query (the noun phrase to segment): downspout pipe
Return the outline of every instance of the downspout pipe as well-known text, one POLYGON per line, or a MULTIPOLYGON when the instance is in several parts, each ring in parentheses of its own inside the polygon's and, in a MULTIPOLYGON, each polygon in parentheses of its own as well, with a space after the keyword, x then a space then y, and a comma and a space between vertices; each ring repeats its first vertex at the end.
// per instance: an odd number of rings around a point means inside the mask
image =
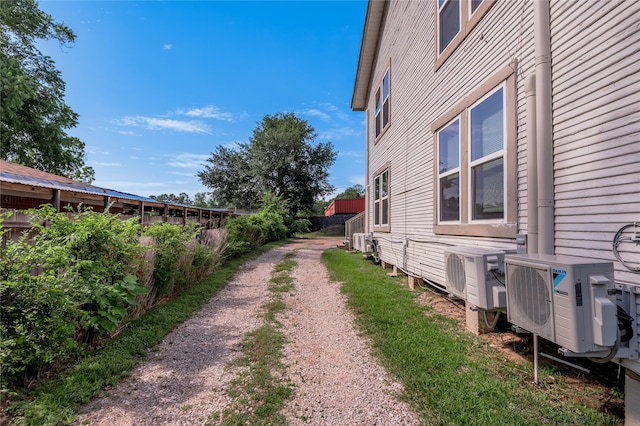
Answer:
POLYGON ((534 254, 538 253, 538 178, 536 116, 536 82, 535 73, 531 73, 525 81, 524 87, 526 98, 527 128, 527 207, 527 250, 528 254, 534 254))
POLYGON ((538 253, 543 254, 554 254, 554 180, 552 118, 552 94, 550 16, 550 5, 549 0, 532 0, 534 8, 535 69, 536 107, 536 120, 538 187, 538 224, 539 228, 538 243, 538 253))

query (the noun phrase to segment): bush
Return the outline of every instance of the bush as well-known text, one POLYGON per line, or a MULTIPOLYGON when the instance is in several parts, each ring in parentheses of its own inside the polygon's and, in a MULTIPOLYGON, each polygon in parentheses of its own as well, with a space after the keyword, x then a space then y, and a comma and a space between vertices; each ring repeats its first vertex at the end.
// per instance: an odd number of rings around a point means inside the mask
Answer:
POLYGON ((31 240, 25 233, 18 241, 10 242, 0 250, 0 294, 2 324, 0 328, 0 360, 3 366, 3 383, 15 382, 21 375, 27 380, 53 364, 65 359, 91 341, 95 335, 111 333, 126 317, 128 308, 135 304, 135 296, 147 292, 137 284, 136 276, 132 275, 132 261, 140 248, 137 243, 139 228, 135 220, 123 221, 106 213, 99 214, 89 210, 74 212, 71 218, 65 213, 58 213, 49 205, 40 209, 29 211, 35 235, 31 240))
POLYGON ((298 228, 306 226, 304 221, 296 221, 291 218, 287 201, 268 193, 263 198, 261 202, 262 207, 259 213, 246 216, 240 216, 228 220, 225 227, 228 232, 228 245, 224 253, 229 256, 236 256, 256 248, 268 242, 281 240, 298 232, 298 228), (285 224, 288 220, 290 227, 285 224))
POLYGON ((204 244, 199 244, 196 237, 200 234, 201 228, 193 225, 179 226, 157 222, 145 229, 144 235, 154 237, 155 260, 154 279, 158 293, 164 295, 172 295, 178 293, 192 281, 202 278, 209 273, 218 265, 220 257, 213 249, 204 244))

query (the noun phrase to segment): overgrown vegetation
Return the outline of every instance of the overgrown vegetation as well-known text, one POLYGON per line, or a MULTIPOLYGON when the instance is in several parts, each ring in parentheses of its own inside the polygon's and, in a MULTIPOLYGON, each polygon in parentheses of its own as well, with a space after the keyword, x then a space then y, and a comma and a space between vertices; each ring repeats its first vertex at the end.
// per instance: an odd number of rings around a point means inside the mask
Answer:
POLYGON ((279 330, 282 326, 276 316, 286 308, 281 294, 293 290, 293 280, 289 272, 298 264, 293 260, 295 253, 288 253, 283 261, 279 262, 274 268, 269 288, 271 295, 270 300, 263 306, 265 324, 246 335, 242 343, 242 356, 232 365, 240 370, 240 376, 233 381, 227 392, 234 400, 234 406, 222 413, 215 413, 210 419, 221 420, 223 425, 284 425, 287 421, 280 412, 286 400, 290 399, 292 392, 292 385, 286 377, 286 368, 281 361, 283 346, 285 342, 285 335, 279 330))
POLYGON ((562 424, 596 425, 617 424, 619 420, 615 417, 575 403, 563 393, 561 384, 545 389, 532 384, 530 367, 523 367, 505 360, 477 337, 459 330, 451 319, 434 313, 425 316, 426 308, 415 303, 411 292, 399 285, 399 278, 388 277, 384 269, 373 267, 358 254, 349 254, 339 250, 329 250, 323 254, 323 261, 328 266, 332 279, 343 282, 343 291, 347 294, 350 306, 356 312, 359 326, 372 339, 374 351, 386 368, 404 384, 403 398, 411 404, 416 411, 420 412, 426 424, 467 424, 482 425, 505 424, 549 425, 562 424))
POLYGON ((195 226, 180 226, 158 223, 143 229, 136 219, 122 220, 117 216, 80 209, 76 212, 58 213, 49 205, 31 212, 33 231, 0 248, 0 367, 0 394, 3 408, 11 399, 11 410, 22 416, 25 424, 55 424, 67 422, 77 405, 88 401, 102 386, 114 383, 134 365, 134 357, 144 353, 144 349, 156 344, 174 327, 211 296, 237 270, 238 262, 234 258, 249 250, 256 251, 261 244, 283 238, 292 232, 284 225, 283 208, 277 197, 271 197, 257 216, 230 220, 226 229, 204 231, 195 226), (233 225, 236 220, 256 225, 249 228, 233 225))
POLYGON ((303 231, 308 229, 309 222, 304 219, 297 219, 290 213, 288 202, 280 197, 268 193, 262 197, 260 212, 252 215, 236 217, 228 221, 226 225, 229 234, 228 238, 229 244, 225 251, 226 255, 235 256, 250 251, 261 245, 271 241, 276 241, 292 236, 297 232, 303 231))
POLYGON ((203 305, 229 281, 245 261, 273 247, 265 246, 251 254, 227 261, 214 273, 186 289, 176 297, 154 307, 143 316, 130 322, 121 333, 101 346, 91 351, 52 380, 41 382, 12 405, 11 409, 16 424, 35 425, 55 425, 71 423, 79 406, 88 403, 104 386, 115 385, 133 369, 140 357, 145 356, 146 350, 159 344, 165 336, 181 323, 190 317, 192 313, 203 305))
POLYGON ((49 205, 30 212, 35 235, 31 238, 25 233, 19 240, 0 249, 0 294, 2 321, 0 327, 0 363, 2 367, 2 387, 12 384, 26 385, 46 370, 82 350, 97 336, 113 332, 126 316, 130 307, 136 304, 135 297, 148 291, 137 284, 134 260, 138 251, 138 226, 133 220, 123 221, 117 217, 85 211, 76 212, 72 218, 58 213, 49 205))

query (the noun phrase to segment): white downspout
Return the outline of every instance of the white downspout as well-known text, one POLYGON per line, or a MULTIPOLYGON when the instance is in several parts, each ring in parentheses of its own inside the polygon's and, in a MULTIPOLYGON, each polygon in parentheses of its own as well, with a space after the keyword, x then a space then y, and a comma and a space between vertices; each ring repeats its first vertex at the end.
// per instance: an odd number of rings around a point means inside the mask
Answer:
POLYGON ((365 190, 365 227, 364 232, 369 234, 370 230, 369 218, 370 216, 369 212, 371 197, 370 191, 369 176, 369 115, 369 111, 367 108, 365 111, 365 178, 364 182, 365 190))
POLYGON ((527 250, 528 254, 534 254, 538 253, 538 167, 537 161, 536 102, 536 82, 535 73, 531 73, 525 81, 524 87, 526 98, 527 130, 527 214, 527 250))
POLYGON ((542 254, 554 254, 554 188, 553 175, 554 171, 553 158, 552 109, 551 49, 550 24, 550 7, 549 0, 533 0, 534 15, 535 62, 536 114, 537 156, 538 174, 537 178, 538 186, 538 223, 539 227, 538 244, 538 252, 542 254))

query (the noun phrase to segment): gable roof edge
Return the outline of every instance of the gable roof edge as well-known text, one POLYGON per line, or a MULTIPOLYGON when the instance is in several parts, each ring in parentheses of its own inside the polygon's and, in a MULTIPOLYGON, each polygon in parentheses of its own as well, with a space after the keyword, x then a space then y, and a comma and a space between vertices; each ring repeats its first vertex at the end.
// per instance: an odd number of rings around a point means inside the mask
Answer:
POLYGON ((367 98, 373 65, 377 54, 379 38, 380 33, 382 29, 382 24, 387 1, 383 0, 368 0, 362 39, 352 98, 351 107, 352 111, 364 111, 366 107, 367 98))

